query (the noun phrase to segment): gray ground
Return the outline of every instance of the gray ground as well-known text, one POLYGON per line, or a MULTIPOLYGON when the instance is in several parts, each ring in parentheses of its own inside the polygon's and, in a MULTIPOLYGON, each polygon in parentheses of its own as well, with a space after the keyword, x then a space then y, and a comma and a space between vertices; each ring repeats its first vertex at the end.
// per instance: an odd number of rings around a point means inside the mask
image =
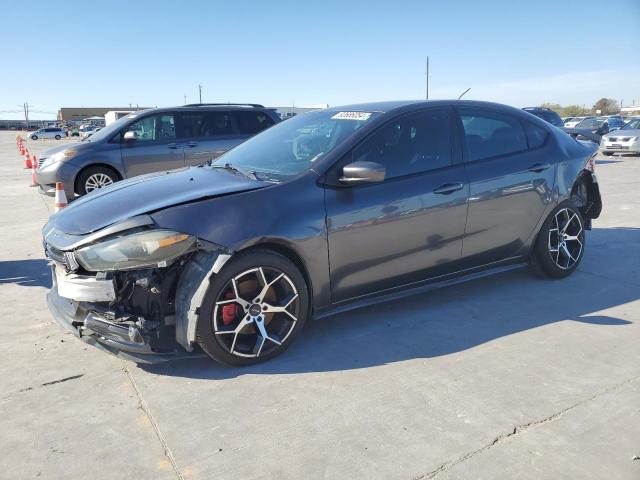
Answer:
MULTIPOLYGON (((285 356, 255 368, 230 369, 200 358, 151 368, 121 361, 83 344, 53 323, 45 305, 45 292, 51 281, 41 247, 40 229, 50 213, 54 201, 36 194, 17 154, 13 134, 0 133, 0 204, 0 323, 3 333, 0 339, 0 478, 34 478, 266 479, 365 478, 420 479, 427 478, 640 479, 640 423, 640 157, 605 158, 596 166, 606 207, 588 237, 588 251, 577 273, 563 281, 543 281, 522 270, 313 323, 285 356)), ((28 143, 35 153, 57 144, 52 140, 28 143)))

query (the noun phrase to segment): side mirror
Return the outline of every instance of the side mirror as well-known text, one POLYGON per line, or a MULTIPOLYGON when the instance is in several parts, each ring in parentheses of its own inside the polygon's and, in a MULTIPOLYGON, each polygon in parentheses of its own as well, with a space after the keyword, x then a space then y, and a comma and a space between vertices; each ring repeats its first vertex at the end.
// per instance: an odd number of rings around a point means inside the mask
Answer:
POLYGON ((126 131, 124 135, 123 140, 126 142, 136 141, 138 137, 136 132, 134 131, 126 131))
POLYGON ((384 181, 386 173, 385 167, 375 162, 362 161, 358 161, 349 164, 343 167, 343 177, 339 179, 340 182, 348 185, 367 183, 375 183, 384 181))

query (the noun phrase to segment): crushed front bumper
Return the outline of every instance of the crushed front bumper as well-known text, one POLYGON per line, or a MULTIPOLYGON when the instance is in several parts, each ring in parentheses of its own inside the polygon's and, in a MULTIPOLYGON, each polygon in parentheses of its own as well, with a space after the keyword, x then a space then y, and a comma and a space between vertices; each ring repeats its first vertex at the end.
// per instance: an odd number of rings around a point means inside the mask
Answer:
MULTIPOLYGON (((79 339, 102 350, 124 359, 140 363, 152 364, 180 358, 194 357, 177 345, 174 352, 157 352, 149 344, 140 330, 132 326, 128 326, 111 321, 100 312, 90 308, 90 304, 66 298, 60 295, 55 266, 52 270, 53 286, 47 296, 48 307, 56 322, 79 339)), ((83 283, 81 279, 74 279, 81 293, 87 297, 104 295, 107 290, 104 285, 90 280, 83 283)), ((62 288, 67 290, 70 286, 66 285, 62 288)))

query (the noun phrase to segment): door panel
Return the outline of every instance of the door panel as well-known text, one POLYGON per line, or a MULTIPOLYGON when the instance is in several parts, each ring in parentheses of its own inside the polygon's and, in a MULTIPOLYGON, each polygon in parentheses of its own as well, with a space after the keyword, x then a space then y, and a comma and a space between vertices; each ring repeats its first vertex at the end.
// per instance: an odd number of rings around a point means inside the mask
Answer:
POLYGON ((465 131, 468 162, 465 167, 470 184, 468 216, 464 240, 463 257, 470 267, 486 264, 520 255, 522 248, 538 223, 550 200, 555 179, 555 167, 548 146, 529 150, 526 134, 522 124, 516 117, 506 114, 476 109, 471 110, 460 108, 461 118, 465 131))
POLYGON ((463 232, 466 223, 468 187, 463 166, 454 166, 448 169, 399 179, 369 186, 339 189, 327 188, 325 197, 327 214, 332 291, 332 300, 336 302, 395 287, 454 271, 461 255, 463 232), (464 188, 448 194, 438 194, 433 191, 444 185, 461 182, 464 188))
POLYGON ((468 184, 464 165, 455 163, 457 152, 453 150, 451 114, 447 109, 435 108, 399 117, 382 126, 356 147, 350 155, 336 167, 341 171, 344 164, 354 161, 371 161, 385 166, 387 178, 381 183, 343 188, 327 188, 325 195, 327 215, 332 292, 332 301, 337 302, 419 281, 456 270, 460 258, 467 211, 468 184))
POLYGON ((159 171, 169 170, 184 167, 184 161, 183 145, 177 142, 173 114, 157 114, 144 117, 130 125, 126 130, 136 132, 138 138, 134 141, 121 143, 121 153, 124 166, 128 177, 159 171))

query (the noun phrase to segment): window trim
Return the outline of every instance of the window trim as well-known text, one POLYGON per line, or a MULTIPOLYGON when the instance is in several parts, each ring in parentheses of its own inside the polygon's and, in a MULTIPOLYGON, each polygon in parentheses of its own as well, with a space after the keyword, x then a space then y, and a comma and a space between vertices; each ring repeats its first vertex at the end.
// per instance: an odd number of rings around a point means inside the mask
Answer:
POLYGON ((430 174, 434 172, 440 172, 458 166, 462 163, 461 153, 457 147, 459 140, 459 134, 455 120, 455 113, 450 105, 437 105, 401 113, 391 118, 371 130, 366 136, 350 147, 348 151, 330 167, 325 175, 325 183, 331 186, 353 188, 372 187, 378 185, 382 185, 393 181, 430 174), (388 178, 385 176, 384 181, 375 183, 347 185, 340 184, 337 180, 340 176, 339 170, 348 164, 353 162, 353 152, 381 130, 391 124, 408 116, 430 111, 431 110, 445 110, 449 115, 449 122, 451 150, 451 161, 450 165, 388 178))
MULTIPOLYGON (((473 164, 487 161, 491 161, 495 159, 501 159, 505 157, 523 153, 525 152, 537 150, 538 149, 530 149, 524 126, 521 119, 516 115, 503 112, 497 109, 492 109, 487 107, 463 106, 462 107, 456 106, 454 108, 457 114, 460 132, 460 139, 464 165, 465 164, 473 164), (523 131, 526 147, 525 149, 515 151, 483 158, 474 160, 471 160, 469 150, 465 136, 466 136, 461 116, 461 110, 473 110, 512 116, 519 124, 523 131)), ((548 140, 548 135, 543 144, 537 148, 542 148, 548 140)))

